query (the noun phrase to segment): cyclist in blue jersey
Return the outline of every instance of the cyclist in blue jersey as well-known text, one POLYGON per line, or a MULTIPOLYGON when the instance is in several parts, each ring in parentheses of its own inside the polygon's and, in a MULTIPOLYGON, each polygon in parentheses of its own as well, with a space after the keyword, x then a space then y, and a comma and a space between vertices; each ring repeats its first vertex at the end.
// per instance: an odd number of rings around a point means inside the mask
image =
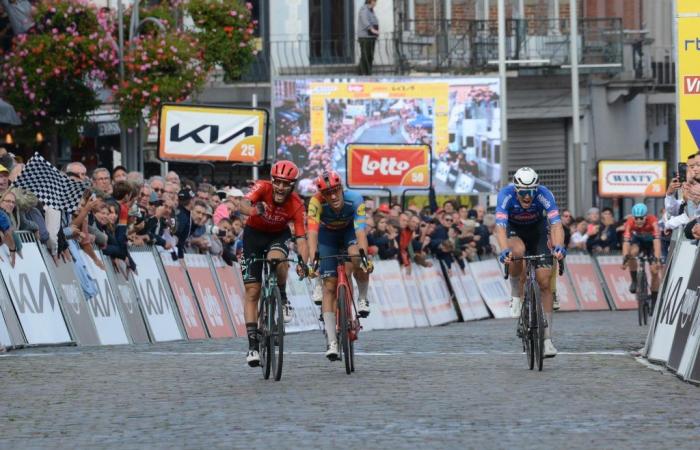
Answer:
MULTIPOLYGON (((316 181, 318 192, 309 202, 307 220, 309 255, 315 255, 317 251, 321 257, 336 255, 347 249, 348 255, 360 255, 360 250, 364 251, 363 255, 367 255, 368 243, 365 228, 366 222, 364 201, 362 195, 352 191, 343 191, 341 179, 336 171, 328 171, 319 176, 316 181)), ((330 258, 321 259, 319 270, 323 285, 322 314, 328 342, 326 356, 333 361, 340 359, 336 336, 336 314, 337 260, 330 258)), ((352 258, 353 273, 358 285, 358 301, 357 312, 362 317, 369 316, 369 303, 367 299, 369 276, 373 269, 372 262, 363 257, 361 258, 352 258)))
MULTIPOLYGON (((518 317, 520 313, 524 280, 520 280, 524 267, 523 261, 511 263, 512 258, 546 253, 550 252, 548 239, 551 235, 551 254, 559 260, 566 256, 566 250, 564 246, 564 233, 555 199, 550 190, 539 184, 538 174, 530 167, 524 167, 515 172, 513 182, 499 191, 496 212, 496 238, 502 251, 498 259, 503 263, 510 264, 509 270, 512 290, 511 313, 513 317, 518 317)), ((551 329, 553 306, 552 286, 550 284, 552 267, 549 263, 539 262, 536 269, 536 277, 540 290, 543 307, 548 325, 545 331, 545 357, 555 357, 557 352, 552 342, 551 329)))

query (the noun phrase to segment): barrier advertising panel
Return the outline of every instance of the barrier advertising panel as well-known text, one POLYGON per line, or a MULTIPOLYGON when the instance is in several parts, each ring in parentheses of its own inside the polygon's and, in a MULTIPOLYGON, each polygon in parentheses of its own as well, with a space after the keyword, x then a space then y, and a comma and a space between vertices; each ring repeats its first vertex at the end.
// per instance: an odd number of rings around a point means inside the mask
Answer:
POLYGON ((577 302, 576 295, 568 275, 566 273, 562 276, 557 276, 556 281, 556 290, 560 305, 560 311, 575 311, 579 310, 577 302))
POLYGON ((314 304, 311 298, 311 281, 307 279, 301 280, 296 276, 296 267, 292 263, 287 281, 287 296, 294 310, 293 320, 284 327, 287 332, 299 332, 319 329, 319 320, 320 308, 314 304))
POLYGON ((243 282, 240 273, 240 268, 237 264, 232 267, 227 265, 222 258, 218 256, 213 256, 212 260, 221 291, 222 298, 226 304, 234 330, 237 336, 242 337, 246 336, 246 330, 244 312, 244 303, 245 299, 243 282))
POLYGON ((146 318, 150 332, 155 342, 178 340, 185 338, 178 324, 178 315, 163 283, 163 278, 159 270, 154 254, 150 249, 144 250, 131 249, 131 256, 136 264, 138 273, 133 274, 132 278, 142 310, 146 318))
POLYGON ((510 318, 510 301, 509 286, 504 278, 497 259, 486 260, 470 263, 469 265, 471 269, 473 278, 487 306, 495 318, 510 318))
MULTIPOLYGON (((26 343, 22 329, 18 318, 17 317, 8 292, 7 292, 5 284, 0 277, 0 312, 4 319, 4 323, 9 334, 11 345, 21 345, 26 343)), ((1 253, 4 250, 0 250, 1 253)))
POLYGON ((566 268, 572 281, 572 285, 580 304, 581 310, 609 310, 610 308, 607 301, 591 257, 587 255, 569 254, 566 259, 566 268))
POLYGON ((482 319, 490 317, 490 314, 482 298, 475 280, 473 277, 472 272, 471 263, 465 265, 465 268, 463 272, 459 272, 458 276, 465 293, 474 319, 482 319))
MULTIPOLYGON (((375 325, 377 329, 392 329, 399 328, 399 324, 395 317, 391 302, 387 295, 387 293, 383 287, 385 274, 378 271, 370 277, 368 297, 370 301, 370 309, 372 306, 373 298, 379 307, 379 312, 380 324, 375 325)), ((355 283, 354 288, 355 297, 357 295, 358 289, 355 283)), ((371 318, 372 321, 377 318, 371 318)))
POLYGON ((101 342, 92 316, 92 312, 84 296, 83 291, 75 273, 74 263, 71 259, 66 261, 61 258, 55 263, 48 254, 42 251, 48 268, 58 292, 63 308, 64 313, 68 316, 70 326, 74 337, 78 344, 83 345, 99 345, 101 342))
MULTIPOLYGON (((696 363, 698 354, 698 349, 700 345, 700 308, 698 308, 697 299, 696 304, 695 314, 691 321, 690 330, 682 355, 681 360, 678 366, 677 375, 687 380, 698 382, 700 378, 696 378, 692 379, 694 367, 696 363)), ((700 375, 699 373, 695 375, 700 375)))
POLYGON ((431 180, 430 173, 430 147, 426 145, 376 144, 347 144, 346 149, 346 167, 347 173, 346 184, 352 188, 391 187, 418 189, 429 189, 431 180))
POLYGON ((229 338, 234 336, 233 326, 232 326, 226 306, 221 299, 206 255, 189 254, 185 254, 185 262, 192 286, 201 309, 206 326, 212 338, 229 338))
POLYGON ((71 340, 54 288, 36 242, 23 242, 22 255, 17 254, 14 269, 9 264, 10 259, 9 250, 5 244, 0 248, 0 270, 28 343, 33 344, 65 343, 71 340))
POLYGON ((375 270, 372 275, 373 277, 376 272, 381 273, 382 281, 379 287, 383 289, 391 311, 395 326, 398 328, 411 328, 415 327, 415 322, 413 318, 411 307, 408 301, 403 282, 399 265, 396 261, 380 261, 375 264, 375 270))
POLYGON ((654 316, 656 330, 647 359, 665 363, 668 361, 682 301, 688 284, 688 280, 693 265, 687 262, 694 261, 696 255, 697 247, 688 241, 683 241, 679 243, 678 253, 673 257, 677 261, 670 270, 668 283, 665 284, 663 291, 659 293, 658 305, 654 316))
POLYGON ((459 266, 455 264, 453 265, 452 276, 447 280, 451 287, 460 310, 463 322, 470 321, 475 319, 469 300, 468 295, 460 279, 461 273, 459 266))
POLYGON ((249 108, 245 109, 206 105, 162 104, 160 112, 160 119, 158 139, 159 157, 164 160, 184 160, 227 161, 256 163, 264 160, 268 118, 266 110, 249 108))
POLYGON ((131 282, 125 275, 127 272, 125 264, 121 270, 116 269, 109 257, 102 256, 102 259, 107 269, 107 274, 114 298, 117 303, 117 309, 121 313, 123 322, 133 343, 147 343, 151 341, 141 309, 138 301, 138 297, 131 282))
POLYGON ((187 276, 186 270, 181 261, 182 260, 174 261, 169 253, 160 253, 159 255, 180 313, 181 317, 188 339, 206 339, 208 335, 198 306, 193 292, 187 276))
MULTIPOLYGON (((679 308, 678 317, 667 364, 668 368, 674 371, 678 371, 679 367, 690 333, 696 313, 698 298, 697 294, 700 289, 700 261, 695 260, 688 281, 686 290, 680 301, 681 303, 679 308)), ((689 260, 686 264, 690 264, 689 260)))
POLYGON ((447 286, 440 268, 436 263, 431 267, 426 267, 414 266, 413 270, 415 271, 418 278, 418 282, 428 320, 431 326, 440 325, 451 322, 456 321, 458 317, 453 305, 447 286))
POLYGON ((121 316, 121 312, 117 304, 113 290, 108 278, 106 271, 96 265, 94 261, 81 249, 80 252, 81 257, 86 267, 87 272, 97 283, 98 291, 96 295, 87 299, 95 326, 102 345, 109 345, 128 344, 130 341, 121 316))
POLYGON ((7 347, 14 345, 11 340, 7 326, 5 322, 3 313, 0 310, 0 345, 7 347))
POLYGON ((631 280, 630 275, 628 270, 621 268, 623 260, 622 255, 612 255, 608 256, 596 256, 596 259, 616 309, 621 310, 635 310, 639 307, 635 294, 629 293, 629 287, 631 280))
MULTIPOLYGON (((412 313, 416 327, 426 327, 430 325, 422 302, 420 291, 417 284, 417 279, 413 272, 413 270, 409 275, 406 270, 402 268, 401 272, 408 301, 411 307, 412 313)), ((414 266, 411 268, 415 268, 415 264, 414 266)))

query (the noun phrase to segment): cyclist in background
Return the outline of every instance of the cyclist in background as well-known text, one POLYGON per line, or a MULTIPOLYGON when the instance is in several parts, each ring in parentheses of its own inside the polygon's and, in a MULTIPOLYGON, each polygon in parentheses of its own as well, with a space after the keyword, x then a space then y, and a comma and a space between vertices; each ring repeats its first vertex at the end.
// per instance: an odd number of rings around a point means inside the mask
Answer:
MULTIPOLYGON (((261 290, 262 262, 250 262, 255 259, 262 259, 267 251, 267 259, 286 259, 288 255, 287 242, 293 237, 288 223, 293 224, 297 248, 304 261, 308 260, 308 250, 305 236, 304 213, 304 202, 294 190, 295 184, 300 171, 295 164, 289 161, 278 161, 271 167, 271 181, 258 180, 242 201, 240 207, 241 213, 248 216, 242 233, 243 247, 242 271, 246 298, 244 313, 249 344, 246 360, 249 366, 256 367, 260 364, 257 324, 258 304, 261 290)), ((286 287, 287 273, 289 266, 286 262, 277 265, 277 279, 283 305, 284 320, 288 323, 292 318, 292 309, 287 300, 286 287)), ((297 269, 298 276, 303 277, 306 271, 306 264, 298 264, 297 269)))
MULTIPOLYGON (((340 254, 346 248, 349 255, 360 255, 360 249, 367 255, 368 243, 365 228, 366 222, 364 201, 362 196, 356 192, 343 190, 339 174, 334 171, 326 171, 315 180, 318 193, 311 198, 308 208, 308 228, 309 254, 314 255, 318 252, 321 258, 319 270, 323 285, 322 314, 328 342, 326 356, 332 361, 339 360, 339 354, 336 335, 337 269, 338 263, 336 259, 324 257, 340 254)), ((373 263, 364 256, 360 258, 352 258, 353 273, 359 289, 357 311, 361 317, 369 316, 369 303, 367 298, 369 275, 373 269, 373 263)))
MULTIPOLYGON (((501 252, 499 259, 503 264, 511 264, 509 269, 512 290, 511 313, 513 317, 519 317, 522 303, 522 289, 525 281, 520 276, 524 269, 523 261, 511 262, 512 258, 550 253, 547 241, 551 234, 552 255, 561 261, 567 254, 564 245, 564 232, 554 196, 549 189, 539 183, 539 178, 536 172, 527 166, 516 171, 512 183, 499 191, 496 211, 496 236, 501 252)), ((553 302, 552 289, 550 284, 552 267, 547 261, 537 261, 536 266, 536 278, 540 289, 541 299, 547 322, 545 332, 544 353, 545 357, 554 357, 558 353, 552 342, 551 329, 553 310, 553 302)))
POLYGON ((653 215, 649 214, 647 206, 642 203, 636 203, 632 209, 632 216, 626 221, 624 229, 622 250, 623 260, 623 268, 627 267, 630 273, 631 281, 629 289, 630 293, 636 293, 637 281, 637 262, 636 258, 641 252, 650 258, 652 312, 655 304, 660 283, 659 270, 659 264, 661 260, 661 249, 660 230, 657 218, 653 215))

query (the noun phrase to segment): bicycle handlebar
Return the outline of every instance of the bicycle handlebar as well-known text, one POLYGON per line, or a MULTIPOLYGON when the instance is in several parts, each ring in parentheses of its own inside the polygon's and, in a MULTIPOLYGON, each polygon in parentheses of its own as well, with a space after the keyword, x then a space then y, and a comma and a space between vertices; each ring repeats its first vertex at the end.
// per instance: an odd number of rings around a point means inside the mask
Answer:
MULTIPOLYGON (((554 256, 550 254, 539 254, 541 255, 536 255, 519 257, 511 258, 511 262, 519 261, 523 261, 540 260, 554 258, 554 256)), ((563 276, 565 263, 563 258, 562 260, 558 260, 558 272, 559 276, 563 276)), ((504 264, 504 279, 508 280, 509 276, 509 264, 504 264)))

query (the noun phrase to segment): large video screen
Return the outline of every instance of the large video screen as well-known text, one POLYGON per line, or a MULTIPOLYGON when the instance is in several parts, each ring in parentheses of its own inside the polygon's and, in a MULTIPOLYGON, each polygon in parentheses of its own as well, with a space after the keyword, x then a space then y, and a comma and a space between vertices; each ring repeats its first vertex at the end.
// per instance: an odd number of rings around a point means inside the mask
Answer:
POLYGON ((471 77, 467 78, 411 78, 344 81, 317 79, 277 79, 274 84, 272 100, 275 120, 275 147, 277 159, 290 159, 298 165, 302 172, 299 189, 304 196, 314 192, 313 179, 325 170, 334 169, 345 177, 345 148, 347 144, 429 144, 432 149, 433 182, 437 192, 443 194, 474 194, 497 191, 500 178, 500 90, 498 78, 471 77))

